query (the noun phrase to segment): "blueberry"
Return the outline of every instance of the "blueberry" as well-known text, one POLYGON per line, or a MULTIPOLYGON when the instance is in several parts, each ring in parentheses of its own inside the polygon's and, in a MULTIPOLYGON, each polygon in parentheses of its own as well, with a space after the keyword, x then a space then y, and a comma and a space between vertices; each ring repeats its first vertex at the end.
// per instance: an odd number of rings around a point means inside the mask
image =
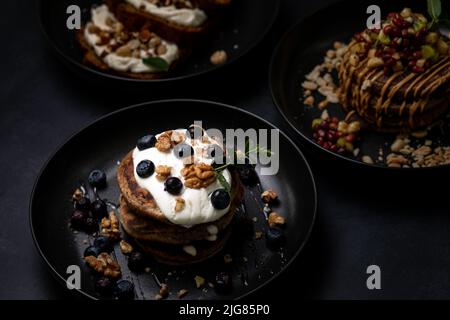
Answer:
POLYGON ((183 187, 183 183, 182 182, 179 178, 174 177, 170 177, 166 180, 165 185, 165 191, 173 195, 179 195, 183 187))
POLYGON ((89 212, 91 208, 91 203, 89 198, 87 197, 82 197, 76 201, 75 202, 75 209, 85 212, 89 212))
POLYGON ((95 217, 100 218, 106 217, 108 213, 107 211, 107 207, 106 202, 100 199, 98 199, 94 201, 91 206, 91 210, 95 217))
POLYGON ((146 149, 153 148, 155 145, 157 140, 155 136, 153 135, 148 135, 141 137, 137 142, 137 148, 141 151, 146 149))
POLYGON ((283 230, 277 227, 272 227, 274 228, 269 228, 266 233, 266 242, 269 247, 274 247, 272 248, 278 247, 283 244, 283 243, 285 239, 283 230))
POLYGON ((84 253, 84 257, 92 256, 97 257, 100 255, 101 251, 95 246, 89 246, 89 247, 85 249, 84 253))
POLYGON ((105 188, 107 183, 107 179, 106 175, 103 171, 99 170, 93 170, 89 175, 89 176, 88 180, 90 185, 98 189, 103 189, 105 188))
POLYGON ((144 258, 142 254, 143 253, 137 252, 135 251, 130 254, 128 260, 128 268, 132 271, 136 272, 140 272, 145 269, 144 262, 144 258))
POLYGON ((83 229, 84 226, 87 218, 88 218, 88 214, 84 211, 76 210, 72 213, 71 220, 71 225, 73 228, 78 230, 83 229))
POLYGON ((94 245, 100 252, 104 252, 109 253, 112 251, 113 247, 113 245, 111 241, 108 237, 102 236, 98 236, 94 241, 94 245))
POLYGON ((118 281, 115 288, 114 289, 114 296, 120 300, 130 300, 134 299, 134 284, 127 280, 121 280, 119 281, 118 281))
POLYGON ((183 143, 176 145, 174 148, 174 152, 175 156, 179 159, 182 159, 194 155, 194 150, 192 147, 192 146, 183 143))
POLYGON ((155 169, 155 166, 153 162, 149 160, 142 160, 137 166, 136 171, 139 177, 143 178, 147 178, 154 174, 155 169))
POLYGON ((97 232, 99 227, 98 225, 98 221, 94 218, 92 217, 88 217, 85 222, 84 229, 86 232, 91 233, 97 232))
POLYGON ((232 290, 232 279, 230 274, 225 272, 220 272, 216 275, 215 280, 214 287, 217 292, 222 293, 226 293, 232 290))
POLYGON ((248 164, 246 165, 242 165, 238 166, 238 173, 240 177, 240 178, 244 185, 250 186, 254 185, 258 183, 258 176, 253 166, 248 164))
POLYGON ((108 296, 112 295, 113 292, 115 287, 115 282, 109 278, 103 277, 99 279, 98 279, 95 284, 96 291, 100 294, 104 296, 108 296))
POLYGON ((193 139, 199 139, 204 136, 204 131, 201 127, 192 125, 187 129, 188 133, 192 140, 193 139))
POLYGON ((214 208, 220 210, 226 209, 229 205, 231 200, 230 195, 225 189, 218 189, 213 192, 211 196, 211 202, 214 208))

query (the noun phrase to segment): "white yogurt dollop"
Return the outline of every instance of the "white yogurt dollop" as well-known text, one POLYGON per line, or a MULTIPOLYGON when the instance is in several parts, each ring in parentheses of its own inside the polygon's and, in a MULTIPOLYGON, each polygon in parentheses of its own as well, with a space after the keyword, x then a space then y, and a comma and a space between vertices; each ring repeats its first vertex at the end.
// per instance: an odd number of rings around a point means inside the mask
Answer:
POLYGON ((173 5, 167 6, 158 6, 154 4, 147 0, 124 0, 129 3, 138 9, 142 9, 147 12, 156 16, 160 17, 177 24, 184 26, 189 26, 196 27, 201 25, 207 20, 207 16, 204 11, 197 8, 193 9, 185 8, 177 8, 173 5))
MULTIPOLYGON (((92 24, 104 31, 112 31, 112 28, 105 22, 109 19, 117 21, 114 15, 111 13, 106 5, 102 5, 91 9, 91 22, 88 23, 84 31, 85 38, 89 45, 94 49, 96 53, 111 69, 119 71, 137 73, 157 72, 158 70, 144 63, 142 59, 153 55, 155 49, 151 49, 147 52, 141 52, 141 57, 137 58, 136 57, 120 56, 113 52, 104 55, 107 49, 107 45, 98 45, 100 38, 97 34, 89 32, 89 26, 92 24)), ((158 56, 163 59, 170 65, 179 57, 179 49, 177 45, 166 41, 162 39, 162 43, 166 46, 167 50, 165 54, 158 56)))
MULTIPOLYGON (((164 183, 158 180, 155 173, 150 177, 145 179, 138 176, 136 172, 136 167, 141 161, 148 160, 152 161, 156 167, 162 165, 172 167, 171 176, 179 178, 184 183, 184 179, 181 174, 181 171, 184 167, 182 160, 177 158, 172 149, 168 153, 160 152, 156 147, 140 151, 137 147, 133 152, 134 174, 136 180, 139 186, 146 189, 151 193, 160 209, 167 219, 175 224, 190 227, 194 225, 216 221, 226 214, 229 210, 229 207, 222 210, 218 210, 213 207, 210 198, 210 194, 217 189, 224 189, 218 180, 217 180, 206 188, 198 189, 193 189, 184 187, 180 195, 176 196, 170 194, 164 190, 164 183), (179 196, 185 200, 185 206, 183 210, 179 212, 175 212, 176 200, 179 196)), ((207 149, 211 144, 217 144, 213 139, 209 138, 210 143, 205 143, 199 140, 193 140, 187 137, 184 143, 193 147, 195 152, 194 159, 195 163, 200 163, 211 164, 214 160, 204 157, 207 149)), ((231 185, 232 181, 231 174, 226 168, 222 173, 227 182, 231 185)), ((185 133, 185 130, 176 130, 176 132, 185 133)))

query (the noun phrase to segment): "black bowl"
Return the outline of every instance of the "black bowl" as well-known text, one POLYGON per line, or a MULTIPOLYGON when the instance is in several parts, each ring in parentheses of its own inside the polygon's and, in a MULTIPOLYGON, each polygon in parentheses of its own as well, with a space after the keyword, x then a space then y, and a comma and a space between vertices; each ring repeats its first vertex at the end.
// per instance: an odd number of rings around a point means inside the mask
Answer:
MULTIPOLYGON (((306 107, 303 103, 301 85, 304 80, 304 76, 310 72, 314 66, 320 64, 327 50, 332 48, 334 41, 348 42, 355 33, 365 29, 365 24, 368 17, 366 13, 367 7, 374 4, 380 6, 383 17, 392 11, 399 11, 405 7, 409 7, 420 12, 427 12, 426 1, 407 1, 403 0, 375 1, 362 0, 357 2, 351 1, 341 1, 320 10, 302 19, 291 28, 283 37, 273 55, 271 63, 269 80, 273 99, 279 111, 292 130, 303 144, 314 154, 322 158, 333 160, 343 160, 343 164, 361 166, 365 168, 380 168, 398 172, 421 171, 435 170, 450 167, 446 165, 430 168, 390 168, 381 164, 370 165, 365 163, 358 157, 337 154, 323 148, 313 140, 311 124, 314 118, 319 118, 322 112, 317 108, 306 107)), ((395 139, 395 134, 372 132, 364 132, 362 141, 358 146, 361 150, 360 155, 369 155, 375 160, 378 156, 379 147, 387 148, 395 139)), ((433 130, 427 138, 441 145, 450 145, 450 131, 433 130)), ((333 104, 328 107, 329 113, 343 120, 345 116, 339 104, 333 104)))
POLYGON ((105 81, 109 84, 114 84, 126 82, 135 86, 141 84, 148 87, 148 83, 161 83, 169 81, 184 79, 204 74, 230 64, 248 52, 262 40, 276 19, 279 7, 279 0, 267 0, 263 1, 255 0, 233 1, 229 14, 224 21, 212 35, 207 37, 189 58, 173 72, 161 79, 147 80, 134 79, 101 71, 82 63, 83 51, 79 46, 75 38, 75 32, 70 30, 66 26, 67 15, 66 10, 69 5, 78 5, 82 10, 82 22, 89 20, 91 5, 102 2, 98 0, 39 0, 39 12, 42 29, 49 42, 63 61, 68 63, 72 69, 91 80, 98 82, 105 81), (226 50, 229 56, 227 62, 221 65, 215 66, 210 63, 210 55, 217 50, 226 50))
MULTIPOLYGON (((69 200, 72 192, 80 183, 80 179, 86 180, 89 172, 95 168, 104 169, 108 178, 108 188, 100 193, 101 197, 117 202, 119 191, 115 178, 118 163, 135 144, 137 138, 149 132, 157 133, 172 128, 184 128, 195 120, 202 120, 205 127, 223 130, 227 128, 239 128, 276 129, 266 121, 241 109, 212 102, 192 100, 168 100, 137 105, 111 113, 86 127, 63 144, 47 163, 40 174, 33 191, 30 207, 30 221, 34 239, 40 253, 57 278, 62 281, 67 278, 66 270, 69 265, 79 265, 82 270, 82 283, 80 292, 91 298, 101 298, 96 292, 89 268, 82 261, 83 250, 94 240, 83 233, 73 233, 68 225, 73 206, 69 200)), ((317 200, 314 180, 309 167, 301 152, 287 136, 280 131, 280 170, 275 176, 261 176, 261 185, 246 189, 245 210, 241 208, 235 220, 231 237, 222 254, 201 264, 184 268, 171 268, 155 263, 150 264, 152 270, 160 279, 169 284, 173 299, 179 289, 189 289, 189 299, 233 299, 245 296, 272 280, 292 262, 306 243, 315 219, 317 200), (281 251, 270 249, 263 239, 255 240, 255 231, 265 231, 267 227, 259 198, 263 188, 272 188, 278 191, 281 201, 274 209, 286 216, 287 224, 285 228, 286 242, 281 251), (230 293, 218 294, 206 285, 207 292, 195 288, 194 276, 199 274, 209 281, 213 280, 216 272, 225 268, 223 257, 228 252, 235 259, 227 268, 233 273, 234 287, 230 293)), ((158 290, 150 274, 134 274, 128 270, 125 258, 116 247, 115 253, 123 271, 123 277, 132 280, 136 285, 137 299, 152 299, 158 290)))

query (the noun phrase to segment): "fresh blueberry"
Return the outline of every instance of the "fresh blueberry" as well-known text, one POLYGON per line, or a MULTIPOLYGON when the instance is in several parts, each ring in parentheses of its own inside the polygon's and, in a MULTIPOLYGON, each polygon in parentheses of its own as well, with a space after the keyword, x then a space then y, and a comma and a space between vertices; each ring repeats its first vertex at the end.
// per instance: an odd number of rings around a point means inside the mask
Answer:
POLYGON ((98 236, 94 241, 94 246, 99 249, 100 252, 104 252, 109 253, 112 251, 113 247, 113 245, 110 239, 110 238, 103 236, 98 236))
POLYGON ((202 138, 204 134, 204 130, 201 127, 192 125, 187 130, 191 139, 198 139, 202 138))
POLYGON ((137 142, 137 148, 141 151, 146 149, 153 148, 155 145, 157 140, 155 136, 153 135, 148 135, 141 137, 137 142))
POLYGON ((155 166, 153 162, 149 160, 142 160, 137 166, 136 171, 139 177, 143 178, 147 178, 153 175, 153 174, 155 170, 155 166))
POLYGON ((229 205, 231 200, 230 195, 225 189, 218 189, 213 192, 211 196, 211 202, 214 208, 220 210, 226 209, 229 205))
POLYGON ((266 233, 266 242, 269 247, 278 247, 283 244, 284 240, 285 240, 284 233, 282 229, 277 227, 272 227, 274 228, 269 228, 266 233))
POLYGON ((98 227, 98 222, 95 218, 88 216, 90 217, 87 217, 84 227, 84 230, 89 233, 93 233, 98 231, 99 225, 98 227))
POLYGON ((134 293, 134 284, 127 280, 121 280, 119 281, 118 281, 115 288, 114 289, 114 296, 120 300, 130 300, 134 299, 135 294, 134 293))
POLYGON ((86 211, 75 210, 72 214, 71 219, 71 226, 75 229, 79 230, 83 229, 87 218, 88 218, 88 213, 84 212, 86 211))
POLYGON ((113 292, 115 287, 115 281, 105 277, 101 277, 103 278, 98 279, 95 284, 96 291, 100 294, 104 296, 108 296, 112 295, 113 292))
POLYGON ((258 176, 253 166, 248 164, 246 165, 242 165, 238 166, 238 172, 241 180, 243 184, 248 186, 252 186, 258 183, 258 176))
POLYGON ((194 155, 194 150, 192 147, 192 146, 183 143, 176 145, 174 148, 174 152, 175 156, 179 159, 182 159, 194 155))
POLYGON ((106 175, 103 171, 99 170, 93 170, 89 175, 89 176, 88 180, 90 185, 98 189, 103 189, 105 188, 107 183, 107 179, 106 175))
POLYGON ((144 258, 142 254, 142 253, 134 251, 129 255, 128 262, 128 268, 132 271, 137 272, 141 272, 145 267, 144 262, 144 258))
POLYGON ((232 279, 230 274, 226 272, 220 272, 216 275, 215 280, 214 287, 217 292, 222 293, 226 293, 232 290, 232 279))
POLYGON ((173 195, 179 195, 183 187, 183 183, 182 182, 179 178, 174 177, 170 177, 166 180, 165 185, 165 191, 173 195))
POLYGON ((97 257, 100 255, 101 251, 95 246, 89 246, 89 247, 85 249, 84 253, 84 257, 92 256, 97 257))
POLYGON ((91 210, 95 217, 100 218, 107 216, 107 207, 106 202, 100 199, 96 199, 92 204, 91 206, 91 210))
POLYGON ((91 203, 89 198, 87 197, 82 197, 76 201, 75 202, 75 209, 85 212, 89 212, 91 208, 91 203))

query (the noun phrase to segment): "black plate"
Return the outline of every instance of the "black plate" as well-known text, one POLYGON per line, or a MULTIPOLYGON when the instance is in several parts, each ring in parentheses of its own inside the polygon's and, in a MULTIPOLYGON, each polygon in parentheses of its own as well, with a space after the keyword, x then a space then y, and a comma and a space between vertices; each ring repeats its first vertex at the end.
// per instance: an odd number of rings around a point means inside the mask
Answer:
MULTIPOLYGON (((318 108, 311 108, 303 104, 301 84, 304 80, 304 76, 310 72, 316 65, 321 63, 326 51, 332 48, 334 41, 348 42, 355 33, 364 29, 367 17, 366 10, 369 5, 379 5, 384 16, 393 11, 400 11, 405 7, 409 7, 420 12, 427 12, 426 1, 407 1, 403 0, 375 1, 362 0, 357 2, 353 1, 342 1, 327 7, 301 20, 286 33, 280 42, 272 58, 270 73, 270 83, 273 99, 279 111, 300 139, 314 151, 335 159, 341 159, 354 164, 372 167, 388 168, 381 164, 369 165, 352 156, 343 156, 329 151, 316 144, 312 138, 311 124, 313 119, 320 118, 321 112, 318 108)), ((360 155, 370 155, 374 160, 378 158, 378 151, 381 146, 386 150, 395 140, 395 135, 373 132, 363 132, 362 141, 358 146, 361 150, 360 155)), ((450 145, 450 129, 445 132, 436 130, 426 137, 443 145, 450 145)), ((329 115, 343 119, 345 116, 338 104, 328 106, 329 115)), ((441 168, 450 166, 445 165, 433 168, 399 169, 403 171, 411 171, 441 168)), ((387 169, 400 170, 395 168, 387 169)))
MULTIPOLYGON (((110 114, 91 124, 68 140, 49 160, 42 171, 35 185, 30 206, 30 219, 34 240, 41 255, 60 281, 65 281, 67 265, 76 264, 82 268, 82 294, 92 298, 100 298, 95 292, 90 270, 81 259, 84 250, 88 245, 83 240, 93 241, 85 233, 72 233, 68 225, 72 205, 68 200, 81 179, 86 179, 89 172, 95 168, 103 169, 108 175, 109 187, 99 195, 114 202, 118 199, 119 191, 115 179, 117 164, 135 144, 137 138, 148 132, 161 132, 170 128, 182 128, 197 120, 202 120, 205 127, 223 130, 227 128, 252 128, 275 129, 269 122, 237 108, 217 103, 193 100, 170 100, 137 105, 110 114)), ((231 239, 222 254, 201 264, 187 268, 170 268, 154 263, 149 265, 160 280, 167 282, 172 293, 170 298, 176 298, 176 292, 182 288, 190 290, 187 299, 233 299, 243 297, 272 280, 292 262, 305 244, 313 226, 316 210, 316 190, 311 171, 301 152, 285 134, 280 133, 280 169, 277 175, 261 177, 262 186, 246 189, 245 210, 237 215, 231 239), (272 188, 280 193, 280 204, 274 209, 287 216, 286 234, 287 242, 281 251, 268 249, 264 240, 254 240, 254 230, 265 230, 266 224, 259 201, 261 188, 272 188), (206 293, 195 288, 194 277, 200 275, 211 281, 217 271, 224 267, 223 256, 229 252, 234 258, 232 264, 234 290, 228 295, 218 295, 211 288, 206 293), (178 271, 168 276, 174 270, 178 271)), ((137 299, 152 299, 157 292, 157 285, 150 274, 135 275, 128 271, 124 257, 116 247, 115 252, 126 279, 132 279, 136 285, 137 299)))
POLYGON ((230 13, 218 29, 202 43, 201 47, 196 49, 192 56, 175 70, 162 79, 148 80, 133 79, 100 71, 82 64, 83 53, 75 39, 74 32, 67 29, 66 24, 67 15, 66 10, 69 5, 78 5, 82 8, 83 22, 88 21, 90 14, 90 9, 93 4, 102 2, 99 0, 39 0, 39 11, 42 28, 51 45, 62 58, 81 71, 85 71, 92 76, 106 77, 112 80, 120 80, 135 83, 163 82, 191 77, 211 71, 229 64, 236 60, 247 52, 260 42, 269 30, 276 18, 279 6, 279 0, 241 0, 233 1, 230 13), (229 56, 228 61, 224 64, 217 66, 212 65, 209 60, 212 53, 218 50, 226 50, 229 56))

